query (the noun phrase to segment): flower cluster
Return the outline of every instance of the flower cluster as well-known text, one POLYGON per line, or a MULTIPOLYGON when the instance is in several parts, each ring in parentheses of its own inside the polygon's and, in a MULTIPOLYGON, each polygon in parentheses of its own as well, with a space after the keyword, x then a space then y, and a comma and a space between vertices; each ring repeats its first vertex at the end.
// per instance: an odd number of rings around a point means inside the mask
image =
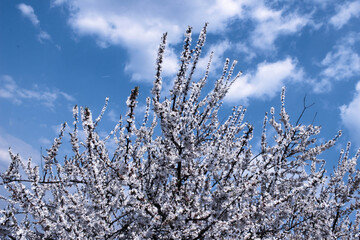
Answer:
POLYGON ((99 117, 94 121, 89 109, 74 107, 74 117, 73 130, 70 134, 73 155, 62 160, 57 159, 59 150, 64 133, 65 125, 44 158, 45 162, 43 170, 32 164, 30 158, 27 164, 10 151, 11 163, 7 171, 1 174, 1 183, 10 193, 9 197, 0 197, 7 202, 7 207, 0 211, 0 235, 2 239, 308 239, 359 239, 360 209, 359 191, 360 175, 356 167, 359 152, 353 157, 349 156, 350 144, 341 152, 337 168, 330 174, 326 173, 324 161, 317 156, 334 145, 341 133, 323 144, 316 144, 316 136, 320 131, 320 126, 292 124, 285 108, 285 87, 281 95, 282 105, 278 121, 273 107, 265 117, 259 152, 252 149, 250 142, 253 137, 253 126, 244 120, 246 109, 242 107, 234 107, 232 113, 223 123, 219 121, 218 113, 223 99, 231 85, 241 74, 233 75, 236 62, 225 61, 222 74, 208 94, 202 93, 208 78, 212 54, 204 77, 195 82, 194 73, 207 35, 205 26, 194 49, 191 49, 191 27, 187 29, 178 73, 168 99, 161 97, 162 82, 161 73, 166 40, 164 34, 158 53, 156 74, 151 98, 147 98, 147 106, 142 124, 136 124, 135 115, 139 88, 134 89, 126 102, 128 110, 106 139, 102 139, 97 132, 97 127, 105 111, 108 99, 99 117), (109 154, 105 142, 114 140, 117 147, 113 154, 109 154), (86 140, 80 141, 78 135, 79 115, 86 140), (266 131, 269 127, 275 130, 274 141, 268 141, 266 131))

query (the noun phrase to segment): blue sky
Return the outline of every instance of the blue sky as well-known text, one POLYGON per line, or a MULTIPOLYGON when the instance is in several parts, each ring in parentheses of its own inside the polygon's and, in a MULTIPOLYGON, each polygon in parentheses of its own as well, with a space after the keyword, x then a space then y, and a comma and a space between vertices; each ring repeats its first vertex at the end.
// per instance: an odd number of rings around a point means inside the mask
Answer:
MULTIPOLYGON (((287 86, 286 107, 295 123, 303 107, 303 98, 307 95, 307 104, 316 103, 305 114, 302 123, 322 125, 321 141, 331 138, 341 129, 344 133, 335 150, 344 147, 349 139, 356 148, 360 143, 360 1, 305 0, 299 1, 262 1, 242 0, 172 1, 160 0, 156 1, 80 0, 35 0, 29 1, 1 0, 0 8, 0 170, 9 163, 8 150, 10 146, 24 158, 32 156, 36 163, 40 158, 40 148, 49 148, 53 139, 57 136, 60 124, 64 122, 72 123, 72 107, 76 104, 90 107, 96 116, 100 111, 107 96, 111 99, 101 127, 104 134, 116 124, 119 115, 125 112, 125 101, 133 86, 140 86, 139 113, 143 109, 145 97, 149 96, 155 72, 156 51, 163 32, 168 32, 168 43, 164 67, 165 89, 170 87, 177 70, 177 60, 180 53, 185 29, 189 25, 193 27, 195 40, 205 22, 209 22, 207 42, 197 74, 201 76, 204 71, 210 51, 214 51, 215 55, 210 76, 210 85, 219 76, 225 57, 238 60, 237 70, 243 71, 243 75, 232 87, 225 101, 223 116, 230 112, 233 105, 245 105, 248 109, 246 118, 260 133, 264 114, 272 106, 279 110, 281 86, 287 86)), ((330 155, 331 162, 338 158, 330 155)))

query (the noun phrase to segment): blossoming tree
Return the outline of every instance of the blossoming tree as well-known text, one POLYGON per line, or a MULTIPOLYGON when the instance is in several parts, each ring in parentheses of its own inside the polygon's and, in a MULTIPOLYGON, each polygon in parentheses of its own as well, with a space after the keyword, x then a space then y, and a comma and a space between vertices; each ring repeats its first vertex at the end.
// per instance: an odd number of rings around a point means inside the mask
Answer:
POLYGON ((0 197, 8 204, 0 213, 0 234, 2 239, 308 239, 359 239, 360 211, 359 188, 360 178, 356 165, 359 154, 349 157, 350 143, 340 154, 337 166, 332 173, 326 173, 324 160, 318 158, 319 154, 333 146, 341 133, 325 143, 317 144, 315 136, 320 133, 320 126, 292 124, 285 108, 285 89, 281 94, 281 107, 278 118, 273 107, 265 117, 261 139, 261 148, 257 151, 251 149, 250 141, 253 136, 253 126, 244 121, 245 108, 236 107, 224 122, 219 121, 218 114, 222 101, 231 85, 241 75, 232 76, 236 62, 231 63, 226 59, 222 74, 215 83, 213 90, 206 94, 202 91, 207 81, 212 55, 202 79, 194 79, 194 74, 206 36, 206 25, 199 36, 196 46, 191 48, 191 27, 187 29, 178 72, 172 88, 166 98, 161 96, 162 80, 161 74, 166 38, 164 33, 158 52, 156 74, 151 97, 147 99, 147 107, 141 125, 135 121, 138 87, 132 91, 126 103, 128 110, 106 139, 101 139, 97 131, 98 124, 104 113, 106 105, 98 118, 94 119, 90 109, 74 107, 74 117, 73 130, 70 134, 73 155, 60 160, 58 153, 65 131, 66 123, 44 158, 44 166, 42 170, 29 161, 25 162, 10 151, 11 163, 7 170, 1 174, 1 183, 9 193, 9 197, 0 197), (115 141, 117 148, 111 155, 105 146, 108 141, 115 141), (269 127, 275 130, 274 141, 268 141, 266 131, 269 127), (79 141, 80 123, 85 136, 85 141, 79 141))

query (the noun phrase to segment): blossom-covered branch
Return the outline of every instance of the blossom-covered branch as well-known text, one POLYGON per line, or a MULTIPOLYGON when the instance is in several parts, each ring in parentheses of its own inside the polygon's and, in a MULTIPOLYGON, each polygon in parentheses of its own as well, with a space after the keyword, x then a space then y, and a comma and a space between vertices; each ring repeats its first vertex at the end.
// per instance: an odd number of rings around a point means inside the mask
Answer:
POLYGON ((94 121, 90 109, 74 107, 74 129, 70 134, 73 155, 62 160, 57 158, 65 130, 65 125, 44 158, 46 166, 41 170, 29 160, 25 163, 10 150, 11 162, 8 169, 1 175, 1 183, 9 193, 9 197, 0 197, 8 205, 0 211, 0 235, 2 239, 359 239, 360 209, 359 191, 360 175, 356 168, 359 151, 354 157, 350 157, 350 144, 341 152, 336 169, 331 173, 325 172, 325 161, 319 158, 320 154, 335 145, 341 131, 332 139, 323 143, 318 143, 316 137, 320 132, 320 126, 293 124, 285 108, 285 87, 281 94, 281 107, 278 118, 273 107, 265 116, 259 150, 253 149, 251 143, 254 132, 254 126, 244 121, 246 109, 242 107, 234 107, 232 113, 223 122, 219 122, 219 111, 222 105, 222 101, 232 84, 242 73, 234 74, 236 63, 226 59, 222 73, 209 93, 204 93, 212 58, 212 52, 204 77, 195 80, 195 72, 206 37, 206 24, 195 47, 191 50, 192 30, 190 26, 186 31, 183 50, 180 57, 179 70, 168 98, 161 97, 162 81, 161 73, 166 43, 166 33, 162 38, 158 53, 155 79, 151 97, 146 99, 146 108, 142 124, 136 124, 138 86, 133 89, 126 103, 128 110, 123 122, 122 118, 106 138, 102 140, 97 130, 107 105, 108 98, 99 117, 94 121), (114 141, 116 145, 114 153, 110 154, 106 146, 107 141, 114 141), (84 143, 79 138, 79 117, 85 134, 84 143), (267 141, 269 127, 275 129, 274 141, 267 141))

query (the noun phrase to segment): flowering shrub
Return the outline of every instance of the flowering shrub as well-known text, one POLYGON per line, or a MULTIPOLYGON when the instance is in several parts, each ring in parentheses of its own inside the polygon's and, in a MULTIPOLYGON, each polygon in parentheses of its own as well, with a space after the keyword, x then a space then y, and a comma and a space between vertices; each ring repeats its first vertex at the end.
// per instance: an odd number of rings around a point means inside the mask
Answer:
POLYGON ((191 49, 191 27, 187 29, 178 73, 168 97, 163 99, 161 95, 162 78, 161 74, 166 38, 165 34, 159 47, 156 74, 151 98, 147 98, 147 108, 141 125, 135 123, 138 88, 134 89, 126 102, 128 110, 125 117, 120 120, 108 137, 101 139, 97 132, 97 126, 104 113, 106 105, 98 118, 94 121, 90 109, 74 107, 74 126, 70 136, 73 154, 60 161, 57 157, 66 126, 66 123, 44 158, 44 167, 42 171, 31 163, 31 159, 26 163, 10 151, 11 163, 7 171, 1 174, 2 183, 10 194, 8 198, 2 197, 8 204, 0 213, 0 234, 3 239, 318 239, 359 239, 360 211, 359 191, 360 177, 356 164, 359 152, 353 157, 349 156, 350 143, 341 153, 337 166, 331 174, 325 172, 325 162, 317 157, 324 151, 333 146, 341 133, 325 143, 317 144, 315 136, 320 133, 320 126, 292 124, 285 108, 285 88, 280 95, 282 104, 278 121, 273 107, 265 117, 259 152, 253 152, 250 144, 253 134, 253 125, 243 121, 245 109, 241 107, 234 108, 231 115, 222 124, 217 117, 223 99, 231 85, 240 75, 232 76, 236 63, 226 60, 222 74, 211 91, 203 97, 202 91, 208 78, 211 56, 204 77, 196 82, 193 77, 206 37, 205 25, 194 49, 191 49), (113 139, 116 143, 117 149, 110 156, 105 143, 113 139), (275 130, 274 140, 270 145, 266 132, 269 127, 275 130), (78 137, 80 121, 86 140, 81 142, 78 137))

